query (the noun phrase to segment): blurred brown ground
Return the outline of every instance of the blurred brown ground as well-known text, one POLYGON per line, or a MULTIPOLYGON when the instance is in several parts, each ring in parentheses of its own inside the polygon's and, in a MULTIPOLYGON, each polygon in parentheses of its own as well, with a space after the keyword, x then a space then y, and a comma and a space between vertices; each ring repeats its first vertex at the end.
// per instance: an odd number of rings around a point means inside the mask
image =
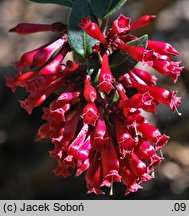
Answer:
POLYGON ((139 35, 148 32, 151 38, 169 42, 180 52, 180 58, 185 68, 183 74, 174 87, 172 80, 165 78, 160 78, 159 85, 165 86, 169 89, 176 89, 182 98, 183 103, 179 109, 182 113, 181 117, 164 107, 160 107, 155 117, 149 116, 157 126, 171 138, 163 153, 165 158, 161 165, 156 170, 156 178, 152 181, 144 184, 144 189, 127 196, 123 196, 125 188, 119 185, 115 185, 116 190, 113 196, 103 196, 87 195, 86 190, 84 176, 65 179, 55 176, 52 171, 56 167, 56 161, 48 156, 48 152, 51 148, 51 144, 46 140, 35 144, 34 140, 38 127, 44 122, 40 119, 41 109, 37 108, 30 117, 27 115, 26 111, 21 108, 17 100, 25 97, 25 93, 20 88, 14 95, 5 85, 5 75, 17 73, 11 63, 19 59, 22 54, 43 44, 53 37, 54 33, 41 33, 28 36, 20 36, 8 33, 8 30, 21 22, 46 23, 52 23, 58 21, 66 22, 69 13, 69 9, 57 5, 32 3, 25 0, 1 0, 0 5, 0 105, 0 199, 189 199, 189 193, 189 97, 188 93, 189 87, 189 0, 163 0, 159 1, 143 0, 129 0, 121 12, 134 19, 147 13, 157 15, 156 21, 148 27, 135 33, 139 35))

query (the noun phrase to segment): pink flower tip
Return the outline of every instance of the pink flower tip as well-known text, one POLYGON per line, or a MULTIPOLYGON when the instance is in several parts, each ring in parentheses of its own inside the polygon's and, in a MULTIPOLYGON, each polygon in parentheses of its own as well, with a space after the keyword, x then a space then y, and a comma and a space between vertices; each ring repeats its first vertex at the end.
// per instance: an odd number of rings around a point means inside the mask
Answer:
POLYGON ((140 185, 136 183, 131 184, 133 185, 128 186, 126 191, 125 194, 126 195, 127 195, 132 192, 136 192, 139 188, 140 189, 144 188, 140 185))

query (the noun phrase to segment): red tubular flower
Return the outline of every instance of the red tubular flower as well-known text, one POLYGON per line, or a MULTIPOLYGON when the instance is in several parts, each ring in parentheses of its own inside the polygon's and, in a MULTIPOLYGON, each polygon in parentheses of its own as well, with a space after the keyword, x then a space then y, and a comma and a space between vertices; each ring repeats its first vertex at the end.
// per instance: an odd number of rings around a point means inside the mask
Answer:
POLYGON ((49 31, 61 31, 61 32, 66 30, 66 25, 60 22, 56 22, 58 23, 48 24, 41 24, 25 23, 21 23, 19 24, 15 27, 9 30, 9 32, 16 32, 18 34, 28 34, 40 32, 49 31))
POLYGON ((73 138, 75 134, 78 122, 79 122, 80 118, 80 110, 78 110, 70 117, 71 118, 67 120, 64 126, 63 127, 61 123, 61 127, 62 127, 58 132, 58 137, 57 137, 53 139, 53 142, 57 142, 61 144, 63 148, 66 148, 67 150, 68 145, 73 138))
POLYGON ((106 125, 104 119, 100 118, 99 118, 96 125, 93 135, 93 139, 92 146, 94 149, 100 152, 102 152, 103 148, 107 145, 108 145, 109 141, 109 136, 107 136, 107 130, 106 125))
MULTIPOLYGON (((62 124, 62 122, 51 121, 53 120, 49 119, 49 123, 52 125, 49 125, 49 136, 52 140, 52 142, 55 146, 54 150, 50 152, 50 156, 53 157, 55 157, 58 161, 63 160, 67 157, 67 153, 66 151, 70 142, 73 138, 76 132, 76 130, 79 119, 80 116, 78 111, 74 113, 73 113, 68 121, 64 124, 62 124), (55 122, 56 124, 55 126, 54 124, 55 122)), ((64 160, 64 164, 68 167, 69 166, 73 166, 72 160, 68 161, 67 159, 66 164, 64 160)))
POLYGON ((123 75, 119 78, 119 80, 124 87, 125 88, 131 88, 132 86, 133 79, 132 81, 131 77, 129 73, 127 73, 123 75))
POLYGON ((133 79, 134 77, 137 81, 136 76, 140 78, 146 85, 156 85, 157 78, 153 75, 151 75, 147 72, 143 70, 139 69, 135 67, 136 68, 133 68, 130 72, 129 70, 129 74, 133 79))
POLYGON ((135 82, 139 84, 146 85, 146 82, 134 73, 132 72, 134 71, 129 71, 127 75, 127 77, 126 75, 122 81, 125 86, 125 84, 130 86, 127 87, 132 87, 132 83, 135 82))
POLYGON ((152 15, 145 15, 141 17, 136 20, 132 23, 131 24, 131 28, 130 26, 131 30, 134 30, 142 27, 149 24, 156 16, 152 15))
POLYGON ((90 103, 94 103, 97 98, 97 93, 94 87, 91 85, 90 81, 90 77, 91 76, 87 75, 84 84, 85 82, 84 89, 84 96, 87 102, 90 103))
POLYGON ((7 82, 6 83, 7 86, 12 89, 13 92, 15 92, 17 86, 24 87, 26 87, 27 84, 26 83, 30 80, 31 80, 36 77, 38 76, 38 74, 34 72, 25 72, 27 73, 20 74, 15 78, 13 78, 9 76, 6 77, 7 82))
POLYGON ((47 98, 45 94, 41 94, 43 95, 30 95, 27 99, 20 101, 21 107, 25 109, 27 109, 25 110, 29 113, 27 114, 31 114, 33 110, 33 108, 38 106, 42 104, 46 99, 47 98))
POLYGON ((41 47, 39 48, 38 48, 34 50, 27 52, 24 54, 22 56, 20 60, 14 63, 17 70, 20 72, 24 69, 22 68, 30 67, 33 61, 33 59, 35 55, 42 47, 41 47))
POLYGON ((60 54, 48 64, 39 71, 40 76, 41 75, 45 75, 52 74, 57 72, 62 61, 64 57, 65 56, 63 56, 60 54))
POLYGON ((170 44, 163 42, 151 40, 148 40, 148 42, 147 46, 149 49, 153 49, 154 50, 160 54, 165 55, 179 55, 179 54, 170 44))
POLYGON ((154 86, 150 86, 142 85, 137 83, 133 83, 133 87, 136 87, 139 91, 140 92, 144 93, 145 92, 149 92, 152 97, 154 97, 154 98, 158 103, 162 104, 169 105, 170 109, 173 111, 177 110, 177 106, 181 104, 180 97, 177 97, 175 91, 170 92, 167 90, 166 89, 154 86))
POLYGON ((112 89, 114 88, 112 84, 113 78, 113 76, 110 69, 108 61, 108 55, 105 53, 103 56, 102 60, 102 64, 101 69, 99 76, 99 91, 105 92, 105 93, 109 94, 111 90, 112 89))
POLYGON ((125 15, 120 15, 112 24, 112 30, 114 34, 118 34, 127 33, 130 29, 130 23, 131 19, 127 17, 123 16, 125 15))
POLYGON ((58 108, 59 108, 66 103, 71 103, 69 102, 74 103, 76 102, 80 99, 78 99, 80 95, 80 92, 65 92, 61 94, 59 94, 61 95, 50 104, 50 110, 54 110, 58 108))
POLYGON ((73 167, 74 165, 74 160, 77 153, 79 149, 83 144, 85 140, 88 130, 88 125, 86 124, 85 123, 77 136, 74 140, 69 146, 67 152, 67 156, 64 160, 66 165, 69 165, 73 167))
POLYGON ((75 157, 80 163, 82 160, 83 164, 84 162, 87 163, 84 161, 88 160, 90 151, 92 147, 91 144, 91 135, 89 135, 83 144, 83 145, 80 146, 75 156, 75 157))
POLYGON ((84 124, 79 133, 72 143, 70 144, 68 149, 67 152, 68 156, 70 153, 70 155, 75 156, 77 154, 78 150, 83 144, 85 140, 87 132, 88 132, 88 125, 86 124, 84 124))
POLYGON ((146 50, 144 47, 140 46, 135 46, 127 44, 117 40, 116 43, 116 44, 118 47, 120 49, 126 52, 130 55, 135 59, 138 61, 142 61, 144 54, 146 50))
POLYGON ((40 75, 47 75, 57 73, 62 62, 64 58, 68 52, 68 49, 65 49, 64 51, 59 54, 49 63, 42 68, 39 72, 40 75))
POLYGON ((143 134, 143 136, 145 136, 148 141, 156 143, 155 144, 156 150, 158 150, 164 147, 164 146, 167 142, 169 138, 168 136, 164 135, 161 134, 159 130, 155 127, 149 124, 145 123, 141 123, 138 127, 137 130, 143 134))
POLYGON ((135 175, 139 177, 141 181, 147 181, 152 179, 152 178, 147 172, 147 167, 145 163, 140 160, 136 154, 133 153, 128 155, 129 164, 135 175))
POLYGON ((90 103, 88 104, 84 107, 83 112, 82 119, 83 117, 83 122, 90 125, 95 126, 96 122, 96 121, 98 118, 98 110, 95 104, 94 103, 90 103))
POLYGON ((138 145, 137 146, 135 150, 135 152, 141 160, 145 161, 147 160, 149 164, 149 167, 156 166, 160 164, 160 163, 163 159, 163 158, 158 156, 156 153, 155 149, 154 148, 149 142, 145 141, 142 142, 138 145))
POLYGON ((64 81, 63 82, 62 78, 60 78, 52 82, 48 85, 48 88, 45 88, 40 91, 35 92, 29 95, 28 98, 22 101, 20 101, 22 107, 27 110, 28 114, 31 114, 34 107, 36 107, 40 105, 52 94, 58 89, 62 86, 64 81))
POLYGON ((96 152, 93 158, 92 159, 90 166, 87 171, 85 176, 88 190, 88 193, 90 193, 94 192, 96 194, 105 194, 103 193, 105 192, 101 191, 100 186, 102 182, 102 174, 101 165, 100 154, 96 152))
POLYGON ((136 94, 131 97, 127 100, 122 103, 120 107, 121 108, 129 107, 136 108, 142 108, 144 111, 151 112, 155 113, 156 111, 156 103, 155 105, 154 98, 148 93, 150 92, 147 92, 143 94, 136 94))
POLYGON ((80 23, 81 24, 79 24, 82 29, 85 30, 85 31, 87 34, 95 39, 99 40, 101 43, 106 44, 107 42, 99 27, 96 23, 90 21, 92 20, 88 17, 84 18, 83 18, 80 23))
POLYGON ((154 60, 153 63, 152 67, 162 74, 168 76, 170 76, 174 81, 175 82, 176 82, 181 73, 181 72, 183 68, 179 66, 180 62, 165 61, 161 60, 154 60))
POLYGON ((131 192, 136 192, 137 190, 142 188, 142 186, 140 186, 137 182, 137 178, 138 178, 134 173, 127 162, 122 160, 121 163, 121 167, 120 172, 122 179, 123 182, 127 187, 125 194, 126 195, 130 193, 131 192))
POLYGON ((59 165, 58 166, 54 171, 55 175, 60 176, 67 177, 71 174, 70 173, 67 167, 64 162, 65 161, 59 161, 59 165))
POLYGON ((49 123, 46 123, 41 126, 40 127, 38 130, 38 133, 36 137, 35 136, 35 140, 36 142, 42 139, 47 138, 48 138, 49 132, 49 123))
POLYGON ((114 147, 112 141, 110 137, 109 145, 104 147, 101 157, 102 157, 102 165, 103 177, 103 181, 101 185, 101 186, 105 186, 110 187, 113 182, 120 182, 121 180, 121 178, 118 172, 119 170, 119 161, 114 147), (111 161, 110 159, 111 157, 111 161))
MULTIPOLYGON (((54 81, 58 79, 58 77, 56 76, 41 76, 36 73, 39 76, 35 76, 35 77, 31 79, 26 81, 26 85, 25 87, 27 92, 29 92, 33 94, 34 95, 39 93, 40 91, 45 90, 46 86, 47 86, 54 81)), ((60 81, 60 78, 59 79, 60 81)))
POLYGON ((115 42, 116 46, 120 49, 132 56, 135 60, 140 61, 150 61, 155 59, 155 57, 153 51, 150 51, 145 48, 141 46, 134 46, 127 43, 123 43, 121 40, 117 39, 115 42))
MULTIPOLYGON (((144 122, 145 120, 146 119, 142 116, 140 111, 138 110, 140 109, 128 108, 124 108, 123 111, 124 116, 126 117, 125 122, 125 123, 127 126, 128 127, 136 127, 136 124, 140 124, 144 122)), ((136 134, 136 131, 135 132, 136 134)))
POLYGON ((120 145, 120 152, 124 157, 125 155, 125 153, 131 152, 135 147, 137 143, 136 140, 133 139, 129 133, 123 126, 119 120, 115 119, 116 136, 118 144, 120 145))
POLYGON ((71 106, 69 103, 67 104, 65 104, 59 108, 58 108, 54 110, 50 110, 50 118, 53 120, 58 121, 62 121, 62 122, 66 120, 65 117, 65 113, 68 112, 71 106))
POLYGON ((34 67, 41 66, 46 63, 55 52, 67 42, 67 39, 64 37, 62 37, 60 38, 48 45, 39 49, 33 57, 33 61, 31 66, 32 68, 34 67))

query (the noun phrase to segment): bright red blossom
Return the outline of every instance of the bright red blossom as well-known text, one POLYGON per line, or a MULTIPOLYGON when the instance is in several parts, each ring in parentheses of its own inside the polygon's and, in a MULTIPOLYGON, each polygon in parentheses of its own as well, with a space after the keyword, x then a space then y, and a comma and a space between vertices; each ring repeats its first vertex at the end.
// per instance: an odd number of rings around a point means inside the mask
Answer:
POLYGON ((80 24, 79 24, 82 29, 85 30, 86 33, 92 37, 100 41, 101 43, 106 44, 107 41, 106 40, 99 27, 96 23, 92 22, 91 21, 89 17, 85 18, 83 18, 80 24))
POLYGON ((17 87, 24 87, 29 94, 25 100, 20 101, 21 105, 30 115, 34 108, 40 105, 52 95, 56 93, 57 97, 50 103, 49 107, 44 108, 42 117, 46 122, 39 129, 35 141, 48 137, 52 141, 53 148, 49 155, 57 160, 58 166, 54 171, 56 175, 66 177, 70 175, 70 169, 75 168, 77 176, 86 171, 85 177, 88 193, 103 194, 102 186, 111 187, 112 194, 114 182, 123 182, 127 188, 125 194, 136 191, 142 188, 140 184, 153 178, 154 168, 164 159, 157 154, 166 144, 169 137, 162 133, 154 126, 149 123, 142 115, 142 110, 155 113, 157 108, 161 104, 169 106, 172 111, 176 111, 181 102, 175 91, 170 91, 156 85, 157 78, 146 71, 133 66, 130 70, 121 75, 113 70, 114 66, 111 61, 113 53, 119 51, 126 54, 129 58, 153 68, 162 74, 170 77, 176 82, 181 73, 180 62, 171 61, 171 57, 179 54, 169 43, 147 40, 146 47, 138 45, 132 45, 131 42, 139 40, 136 36, 130 35, 129 32, 149 24, 156 16, 146 15, 132 22, 130 18, 120 15, 113 23, 110 29, 101 32, 100 27, 88 17, 84 17, 78 25, 90 36, 99 41, 93 48, 93 53, 86 57, 86 61, 78 62, 74 60, 69 60, 64 64, 63 60, 72 49, 69 43, 66 25, 59 23, 49 25, 35 24, 20 24, 10 30, 19 34, 26 34, 44 31, 59 31, 59 35, 55 40, 22 55, 21 59, 14 64, 19 74, 15 77, 7 77, 7 86, 15 91, 17 87), (97 66, 89 69, 90 62, 97 66))
POLYGON ((14 32, 18 34, 28 34, 40 32, 49 31, 55 31, 60 32, 58 31, 62 32, 66 30, 66 25, 60 22, 58 22, 54 23, 49 25, 50 24, 41 24, 25 23, 21 23, 19 24, 15 27, 9 30, 9 32, 14 32))

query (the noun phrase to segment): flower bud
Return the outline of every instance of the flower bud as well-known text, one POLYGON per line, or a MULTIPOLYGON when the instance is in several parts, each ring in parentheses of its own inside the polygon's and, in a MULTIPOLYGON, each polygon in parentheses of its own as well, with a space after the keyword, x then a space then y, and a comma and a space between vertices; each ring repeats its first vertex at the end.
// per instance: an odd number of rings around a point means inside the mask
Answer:
POLYGON ((96 23, 92 22, 91 21, 89 17, 85 17, 87 18, 82 18, 81 23, 79 24, 82 29, 85 30, 85 31, 87 34, 95 39, 99 40, 101 43, 106 44, 107 42, 99 27, 96 23))
POLYGON ((164 158, 160 157, 156 154, 156 152, 154 148, 149 142, 145 141, 144 141, 138 145, 135 150, 135 153, 144 161, 146 161, 147 160, 150 165, 149 165, 150 167, 153 166, 159 165, 160 163, 163 159, 164 158))
POLYGON ((135 175, 139 177, 142 181, 146 181, 151 179, 152 178, 147 172, 147 168, 145 163, 140 160, 136 154, 133 153, 128 156, 129 164, 131 168, 135 175))
POLYGON ((109 137, 107 135, 107 130, 106 125, 104 119, 99 118, 96 125, 93 135, 93 138, 92 147, 96 150, 100 152, 103 150, 104 146, 106 146, 109 142, 109 137))
POLYGON ((111 90, 112 89, 114 88, 112 84, 113 78, 113 76, 110 69, 108 61, 108 55, 105 53, 103 56, 102 60, 102 64, 101 69, 99 76, 99 91, 105 92, 105 93, 109 94, 111 90))
POLYGON ((147 46, 149 49, 153 49, 154 50, 160 54, 165 55, 179 55, 179 54, 170 44, 163 42, 152 40, 148 40, 148 42, 147 46))
POLYGON ((84 84, 84 96, 87 102, 90 103, 94 103, 97 98, 97 93, 94 87, 91 85, 89 76, 86 76, 86 78, 84 84))
POLYGON ((40 140, 41 139, 48 138, 49 132, 49 123, 47 123, 43 124, 38 130, 38 133, 36 137, 35 136, 35 140, 36 142, 40 140))
POLYGON ((31 67, 33 68, 39 66, 41 66, 46 63, 55 52, 61 47, 62 47, 67 40, 63 37, 58 39, 57 40, 52 43, 51 43, 47 46, 44 47, 40 49, 36 53, 33 58, 33 61, 31 67))
POLYGON ((142 27, 149 24, 156 16, 152 15, 145 15, 141 17, 136 20, 132 23, 131 24, 131 30, 134 30, 142 27))
POLYGON ((96 121, 98 118, 98 110, 95 104, 94 103, 90 103, 88 104, 84 107, 83 112, 82 119, 83 117, 83 122, 90 125, 95 126, 96 122, 96 121))
POLYGON ((50 31, 62 31, 66 29, 66 25, 60 22, 56 22, 58 23, 48 24, 41 24, 25 23, 21 23, 19 24, 15 27, 9 30, 9 32, 16 32, 18 34, 30 34, 39 32, 50 31))

